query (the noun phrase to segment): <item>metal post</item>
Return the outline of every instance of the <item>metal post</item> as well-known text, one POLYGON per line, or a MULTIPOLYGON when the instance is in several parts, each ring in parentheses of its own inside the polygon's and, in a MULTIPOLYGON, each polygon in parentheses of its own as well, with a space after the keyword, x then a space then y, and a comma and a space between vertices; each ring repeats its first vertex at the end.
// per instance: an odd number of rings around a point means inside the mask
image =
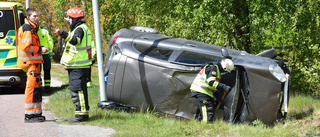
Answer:
POLYGON ((284 115, 286 116, 288 109, 288 102, 289 104, 288 98, 289 94, 288 89, 289 91, 289 85, 290 75, 288 74, 286 74, 286 77, 287 79, 285 83, 284 90, 284 115))
POLYGON ((27 10, 30 6, 30 0, 26 0, 26 8, 27 10))
POLYGON ((101 101, 107 101, 107 98, 105 90, 104 74, 103 65, 103 56, 101 43, 101 39, 100 22, 98 0, 92 0, 94 18, 95 36, 96 45, 97 53, 98 68, 99 76, 100 94, 101 101))

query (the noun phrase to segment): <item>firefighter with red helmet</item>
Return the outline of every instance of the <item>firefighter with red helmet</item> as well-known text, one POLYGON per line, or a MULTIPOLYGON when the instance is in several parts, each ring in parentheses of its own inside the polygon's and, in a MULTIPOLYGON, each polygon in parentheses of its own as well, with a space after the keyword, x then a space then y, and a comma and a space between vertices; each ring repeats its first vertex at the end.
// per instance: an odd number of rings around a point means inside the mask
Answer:
POLYGON ((69 88, 72 100, 75 105, 75 117, 69 120, 69 122, 81 122, 89 120, 89 107, 87 87, 86 82, 87 82, 86 77, 91 64, 92 64, 92 57, 91 53, 92 47, 91 48, 92 40, 92 36, 91 32, 83 20, 82 20, 85 16, 84 12, 81 8, 73 7, 66 12, 67 17, 65 20, 68 22, 70 29, 69 33, 58 28, 54 33, 58 34, 66 40, 65 48, 61 59, 60 63, 63 64, 68 72, 69 80, 69 88))
POLYGON ((42 53, 46 53, 50 50, 40 45, 39 37, 37 33, 38 17, 38 13, 36 9, 31 7, 26 10, 27 16, 25 20, 25 24, 24 24, 19 28, 18 41, 18 53, 17 62, 19 68, 26 68, 27 74, 27 81, 25 91, 25 122, 29 123, 30 122, 41 122, 45 121, 45 117, 42 114, 42 94, 40 80, 41 82, 41 72, 40 67, 43 62, 42 53))
POLYGON ((196 98, 199 106, 198 105, 198 110, 196 116, 197 119, 201 121, 212 123, 214 118, 215 110, 219 107, 221 102, 224 98, 227 93, 231 90, 230 86, 220 82, 221 75, 220 72, 223 71, 229 73, 234 69, 234 65, 231 59, 224 59, 219 63, 209 63, 204 66, 198 74, 194 80, 190 88, 191 90, 191 95, 196 98))

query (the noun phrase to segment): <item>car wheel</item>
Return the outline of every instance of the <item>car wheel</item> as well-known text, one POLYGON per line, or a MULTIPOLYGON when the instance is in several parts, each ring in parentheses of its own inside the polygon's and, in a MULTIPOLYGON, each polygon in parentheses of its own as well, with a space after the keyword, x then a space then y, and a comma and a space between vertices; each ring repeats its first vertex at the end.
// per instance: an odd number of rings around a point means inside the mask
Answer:
POLYGON ((158 31, 152 28, 140 26, 133 26, 129 28, 132 30, 141 32, 150 33, 157 34, 158 32, 158 31))

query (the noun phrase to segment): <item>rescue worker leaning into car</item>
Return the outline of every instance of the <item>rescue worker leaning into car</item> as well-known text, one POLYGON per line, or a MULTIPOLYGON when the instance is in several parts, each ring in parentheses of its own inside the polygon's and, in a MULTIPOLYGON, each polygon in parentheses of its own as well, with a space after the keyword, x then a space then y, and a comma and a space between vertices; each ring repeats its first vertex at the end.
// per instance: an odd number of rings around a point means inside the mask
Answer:
POLYGON ((214 118, 215 110, 219 107, 221 102, 224 98, 227 93, 231 90, 230 86, 227 85, 220 82, 221 75, 220 72, 223 71, 230 73, 234 68, 234 66, 233 62, 229 59, 224 59, 219 63, 209 63, 204 66, 198 74, 194 80, 190 88, 191 90, 191 96, 195 97, 198 103, 198 109, 196 118, 200 121, 202 121, 212 123, 214 118))
POLYGON ((40 45, 39 37, 37 33, 38 17, 38 13, 36 9, 31 7, 26 10, 27 16, 25 20, 25 24, 24 24, 19 28, 18 41, 18 56, 17 60, 19 68, 26 68, 27 77, 27 81, 25 91, 25 122, 41 122, 45 121, 45 117, 42 114, 42 106, 41 108, 42 100, 42 96, 40 80, 41 80, 41 72, 40 67, 43 62, 42 53, 45 53, 49 51, 49 49, 41 46, 40 45))
POLYGON ((60 61, 65 67, 68 72, 69 80, 69 88, 72 100, 75 105, 75 118, 69 119, 69 122, 81 122, 89 120, 89 107, 87 87, 86 82, 87 82, 86 78, 89 68, 92 63, 91 47, 92 39, 91 31, 89 29, 82 20, 85 16, 84 11, 80 8, 74 7, 69 9, 66 13, 67 17, 66 19, 68 23, 70 28, 69 32, 64 31, 58 28, 54 33, 58 34, 67 41, 66 43, 64 51, 60 61))

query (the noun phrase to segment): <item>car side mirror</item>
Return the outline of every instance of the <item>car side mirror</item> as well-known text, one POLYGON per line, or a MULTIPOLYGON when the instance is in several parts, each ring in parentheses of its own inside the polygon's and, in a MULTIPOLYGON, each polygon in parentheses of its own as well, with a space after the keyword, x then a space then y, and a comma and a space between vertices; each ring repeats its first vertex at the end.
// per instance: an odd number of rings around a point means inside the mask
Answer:
POLYGON ((222 47, 221 50, 222 56, 226 58, 232 59, 232 58, 229 54, 227 49, 224 47, 222 47))

